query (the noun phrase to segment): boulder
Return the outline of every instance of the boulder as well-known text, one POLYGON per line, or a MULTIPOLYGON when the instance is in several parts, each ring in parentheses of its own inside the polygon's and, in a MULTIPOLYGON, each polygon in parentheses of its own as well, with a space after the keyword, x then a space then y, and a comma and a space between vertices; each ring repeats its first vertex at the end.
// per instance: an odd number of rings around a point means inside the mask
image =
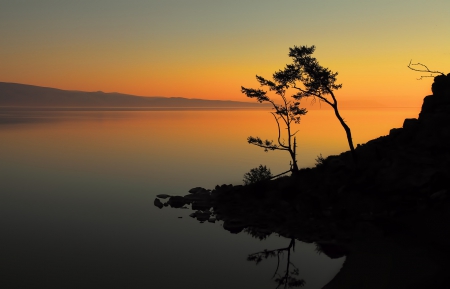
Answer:
POLYGON ((164 206, 162 202, 157 198, 155 198, 154 203, 154 205, 160 209, 164 206))
POLYGON ((403 127, 406 130, 413 130, 417 129, 418 125, 419 124, 418 119, 414 118, 409 118, 404 120, 403 127))
POLYGON ((446 75, 444 75, 444 74, 436 76, 434 79, 434 83, 432 85, 432 89, 433 95, 450 95, 450 73, 446 75))
POLYGON ((201 187, 197 187, 190 189, 188 192, 191 194, 195 194, 197 193, 206 191, 207 193, 207 190, 201 187))

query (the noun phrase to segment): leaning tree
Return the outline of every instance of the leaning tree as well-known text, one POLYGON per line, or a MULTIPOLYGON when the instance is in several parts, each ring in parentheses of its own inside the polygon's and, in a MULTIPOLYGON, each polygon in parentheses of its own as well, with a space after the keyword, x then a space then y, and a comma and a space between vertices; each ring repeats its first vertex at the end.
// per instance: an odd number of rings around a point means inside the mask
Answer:
POLYGON ((277 144, 272 140, 263 140, 258 137, 249 136, 247 140, 249 143, 264 148, 265 151, 272 150, 283 150, 289 152, 292 162, 290 171, 294 172, 298 172, 298 166, 296 158, 296 142, 295 135, 297 131, 293 132, 291 125, 295 123, 298 124, 300 121, 300 116, 307 113, 306 109, 299 107, 299 102, 290 101, 286 98, 286 94, 289 84, 282 80, 274 79, 274 81, 269 80, 257 75, 256 78, 262 87, 267 87, 269 91, 264 91, 266 90, 241 87, 241 92, 250 98, 256 98, 261 103, 266 102, 271 104, 275 112, 271 112, 276 122, 278 130, 277 144), (281 130, 280 121, 285 125, 287 140, 283 139, 281 130), (273 97, 272 98, 267 93, 271 91, 281 99, 281 103, 276 103, 273 97))
POLYGON ((300 47, 294 46, 294 48, 289 48, 289 55, 292 59, 294 63, 286 65, 284 69, 274 73, 273 77, 275 81, 283 83, 288 87, 295 89, 296 93, 292 97, 299 101, 304 98, 313 98, 313 101, 317 100, 324 102, 332 107, 337 118, 345 131, 349 147, 351 151, 352 157, 356 163, 357 158, 352 139, 351 130, 340 114, 338 107, 338 102, 334 93, 338 89, 342 88, 342 84, 337 84, 336 81, 337 72, 333 72, 319 64, 316 58, 311 57, 315 50, 315 46, 302 46, 300 47))

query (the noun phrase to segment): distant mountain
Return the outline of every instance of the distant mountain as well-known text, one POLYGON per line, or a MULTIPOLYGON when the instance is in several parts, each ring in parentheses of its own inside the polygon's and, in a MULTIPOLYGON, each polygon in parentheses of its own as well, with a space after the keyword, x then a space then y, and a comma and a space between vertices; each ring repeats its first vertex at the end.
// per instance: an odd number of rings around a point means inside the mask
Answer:
POLYGON ((215 100, 195 99, 191 99, 179 97, 147 97, 115 93, 94 92, 72 91, 29 85, 13 83, 0 82, 0 107, 58 108, 151 108, 162 107, 169 108, 173 107, 190 108, 255 108, 269 107, 264 104, 245 102, 215 100))

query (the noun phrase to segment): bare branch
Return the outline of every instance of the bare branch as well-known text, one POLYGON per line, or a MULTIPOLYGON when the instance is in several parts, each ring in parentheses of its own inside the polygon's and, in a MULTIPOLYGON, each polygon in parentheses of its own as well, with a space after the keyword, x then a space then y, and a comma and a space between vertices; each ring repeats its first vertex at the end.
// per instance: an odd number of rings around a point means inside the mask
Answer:
POLYGON ((417 80, 421 80, 426 77, 434 77, 436 76, 432 74, 437 74, 446 75, 442 72, 438 71, 434 71, 430 70, 427 66, 421 63, 412 63, 412 59, 411 58, 410 62, 407 67, 412 70, 414 71, 421 72, 430 73, 430 75, 423 75, 417 80), (425 68, 423 69, 418 69, 411 66, 420 66, 425 68))

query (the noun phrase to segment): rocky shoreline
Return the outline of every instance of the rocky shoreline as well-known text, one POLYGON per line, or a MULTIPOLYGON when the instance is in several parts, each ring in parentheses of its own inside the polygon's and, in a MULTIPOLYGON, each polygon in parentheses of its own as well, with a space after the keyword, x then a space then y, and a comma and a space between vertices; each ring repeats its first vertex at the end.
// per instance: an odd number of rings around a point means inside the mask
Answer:
POLYGON ((357 147, 358 163, 354 163, 349 152, 327 158, 314 168, 303 169, 291 176, 244 186, 221 185, 212 190, 201 188, 192 188, 186 196, 158 195, 154 206, 180 208, 190 204, 193 212, 190 216, 201 222, 221 220, 225 229, 233 233, 246 232, 258 238, 264 238, 272 233, 306 242, 314 242, 323 248, 324 253, 333 258, 348 256, 340 272, 325 288, 450 288, 450 279, 447 274, 449 267, 447 260, 450 256, 450 230, 448 225, 450 221, 450 75, 436 77, 432 89, 433 95, 426 96, 418 118, 405 120, 402 128, 392 129, 388 135, 377 138, 357 147))

